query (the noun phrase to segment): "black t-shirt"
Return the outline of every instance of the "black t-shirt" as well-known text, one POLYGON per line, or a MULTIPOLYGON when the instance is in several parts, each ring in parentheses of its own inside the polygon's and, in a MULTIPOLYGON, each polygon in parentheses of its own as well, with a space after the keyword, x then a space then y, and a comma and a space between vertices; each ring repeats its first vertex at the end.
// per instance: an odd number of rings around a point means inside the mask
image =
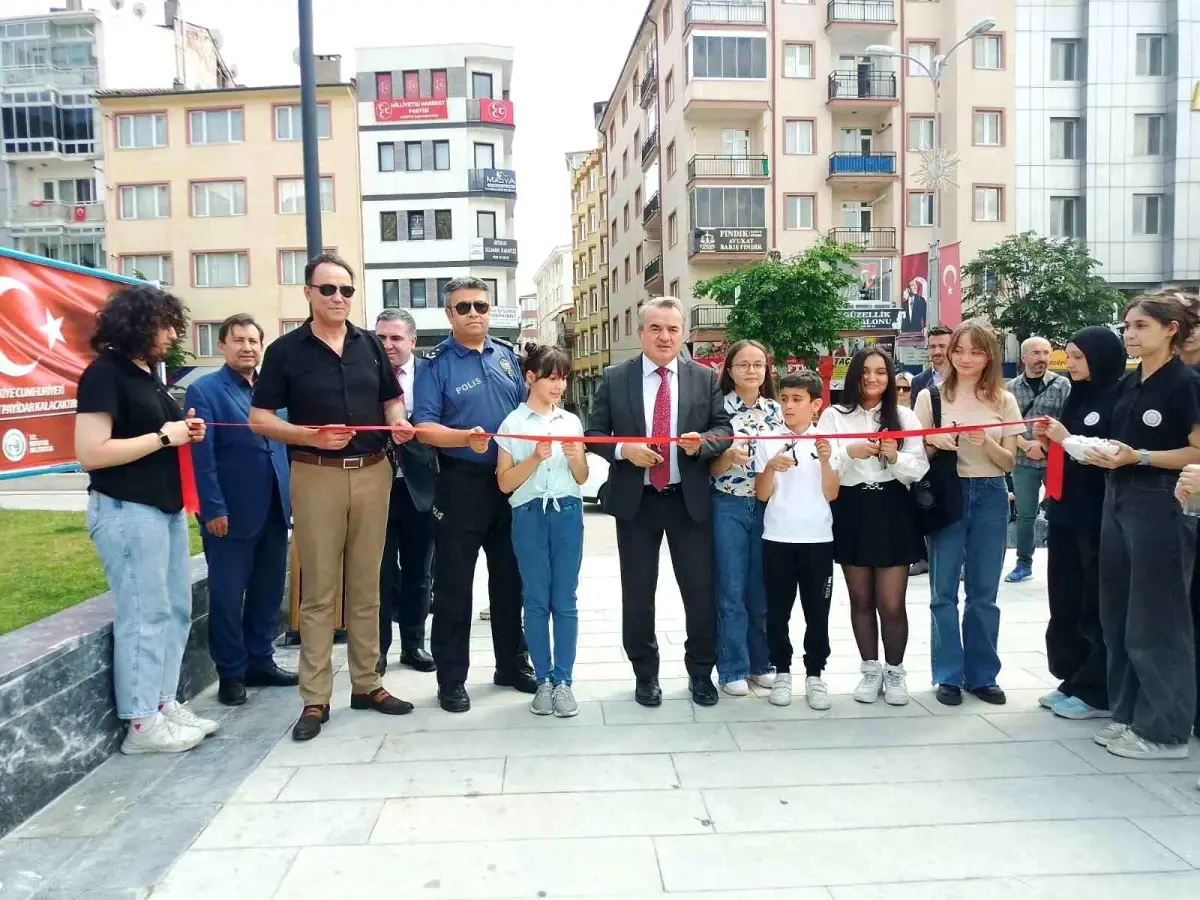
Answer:
MULTIPOLYGON (((270 410, 287 409, 289 422, 298 425, 386 425, 383 404, 401 396, 400 386, 378 339, 373 334, 346 322, 347 331, 341 356, 314 335, 308 323, 277 339, 268 347, 254 388, 253 407, 270 410)), ((353 457, 383 452, 389 436, 386 431, 357 433, 347 446, 339 451, 327 451, 305 446, 304 451, 331 457, 353 457)))
MULTIPOLYGON (((103 353, 87 367, 80 378, 77 391, 77 414, 104 413, 112 419, 112 439, 129 439, 156 432, 168 422, 184 419, 184 414, 157 376, 141 368, 127 358, 114 353, 103 353)), ((178 448, 165 447, 128 464, 90 471, 89 488, 114 499, 148 505, 172 514, 183 510, 178 448)))
POLYGON ((1140 368, 1124 376, 1118 385, 1113 410, 1110 436, 1136 450, 1167 451, 1187 447, 1192 430, 1200 423, 1200 376, 1176 357, 1142 382, 1140 368))

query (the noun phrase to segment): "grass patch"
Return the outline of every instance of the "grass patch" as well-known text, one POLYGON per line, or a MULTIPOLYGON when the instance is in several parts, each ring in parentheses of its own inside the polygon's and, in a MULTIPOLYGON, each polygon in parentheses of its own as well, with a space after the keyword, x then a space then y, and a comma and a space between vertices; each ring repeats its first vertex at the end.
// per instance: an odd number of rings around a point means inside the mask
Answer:
MULTIPOLYGON (((108 586, 98 557, 88 537, 85 513, 12 510, 0 510, 0 605, 0 635, 65 609, 108 590, 108 586)), ((191 554, 201 553, 200 537, 193 519, 189 524, 191 554)))

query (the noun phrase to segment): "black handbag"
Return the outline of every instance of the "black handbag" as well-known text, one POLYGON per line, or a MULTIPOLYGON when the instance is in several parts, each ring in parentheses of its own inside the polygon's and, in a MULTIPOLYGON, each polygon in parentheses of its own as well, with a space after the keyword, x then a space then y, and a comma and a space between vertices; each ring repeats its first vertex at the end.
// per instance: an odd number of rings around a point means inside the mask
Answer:
MULTIPOLYGON (((931 535, 960 520, 963 512, 960 478, 957 467, 958 453, 938 449, 930 459, 930 466, 926 475, 912 486, 911 493, 915 503, 918 528, 925 535, 931 535)), ((942 400, 939 388, 933 384, 929 386, 933 425, 936 429, 942 427, 942 400)))

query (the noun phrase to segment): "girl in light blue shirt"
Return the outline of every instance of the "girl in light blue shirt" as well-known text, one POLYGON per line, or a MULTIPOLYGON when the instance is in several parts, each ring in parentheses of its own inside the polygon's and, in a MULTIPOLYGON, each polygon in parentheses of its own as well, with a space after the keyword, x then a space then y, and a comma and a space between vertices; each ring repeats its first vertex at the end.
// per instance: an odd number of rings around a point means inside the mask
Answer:
POLYGON ((522 371, 529 390, 527 400, 505 418, 497 432, 498 457, 497 476, 501 491, 510 494, 512 513, 512 541, 522 580, 526 639, 538 686, 530 711, 537 715, 575 716, 579 710, 571 688, 578 633, 576 598, 583 544, 582 485, 589 477, 580 418, 558 406, 566 388, 572 362, 568 352, 558 347, 527 344, 522 371), (507 435, 539 435, 574 438, 579 441, 539 441, 516 438, 507 435), (553 654, 550 637, 551 614, 553 618, 553 654))

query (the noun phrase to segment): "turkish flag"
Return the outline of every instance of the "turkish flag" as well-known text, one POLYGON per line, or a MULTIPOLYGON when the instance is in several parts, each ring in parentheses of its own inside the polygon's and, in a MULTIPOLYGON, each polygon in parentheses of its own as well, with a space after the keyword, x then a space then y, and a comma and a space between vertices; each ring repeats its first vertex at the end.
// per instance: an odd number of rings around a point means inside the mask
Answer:
POLYGON ((956 242, 939 248, 940 287, 939 292, 939 314, 941 324, 951 328, 957 328, 962 322, 962 302, 960 260, 960 243, 956 242))

